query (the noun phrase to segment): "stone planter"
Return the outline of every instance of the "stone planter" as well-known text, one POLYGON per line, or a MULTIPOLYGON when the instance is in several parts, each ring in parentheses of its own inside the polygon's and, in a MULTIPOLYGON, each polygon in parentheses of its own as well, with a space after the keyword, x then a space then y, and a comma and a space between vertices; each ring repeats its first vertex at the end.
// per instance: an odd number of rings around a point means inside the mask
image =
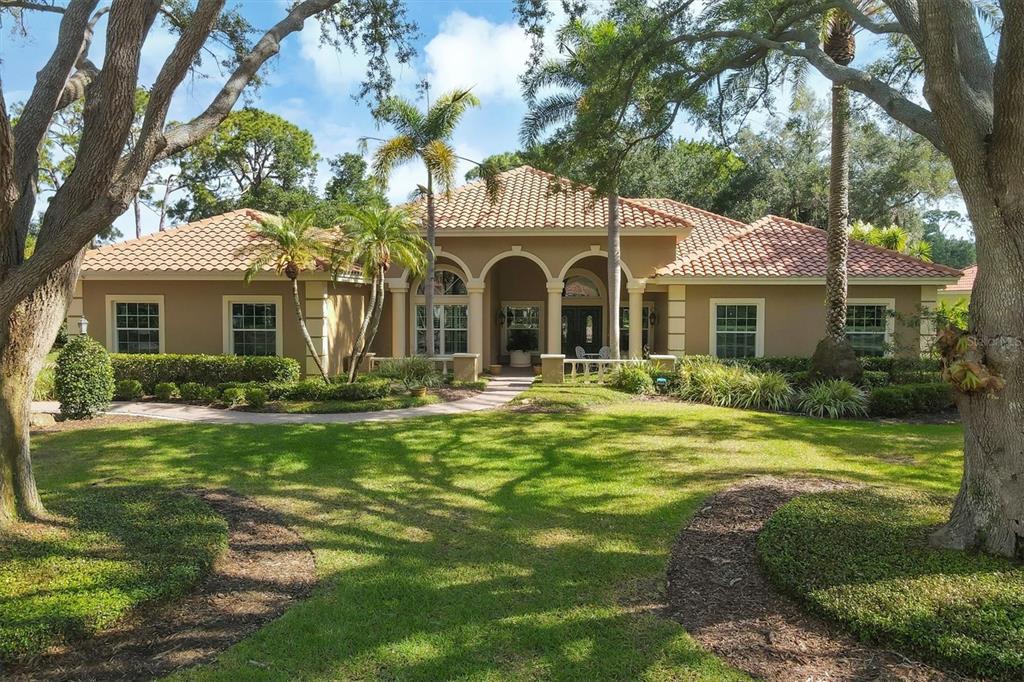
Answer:
POLYGON ((493 364, 489 366, 489 373, 494 376, 497 376, 501 374, 502 366, 501 364, 493 364))
POLYGON ((514 350, 510 352, 510 366, 518 368, 529 367, 531 366, 531 354, 525 351, 514 350))
POLYGON ((421 398, 427 396, 427 388, 424 386, 419 386, 410 389, 410 395, 414 397, 421 398))

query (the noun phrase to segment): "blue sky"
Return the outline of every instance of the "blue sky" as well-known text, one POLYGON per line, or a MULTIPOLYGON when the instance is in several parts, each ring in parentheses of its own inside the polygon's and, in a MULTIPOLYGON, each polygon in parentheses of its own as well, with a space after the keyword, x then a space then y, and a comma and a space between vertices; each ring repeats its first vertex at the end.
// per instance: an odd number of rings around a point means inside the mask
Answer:
MULTIPOLYGON (((419 25, 418 53, 411 65, 397 66, 398 92, 412 97, 414 84, 426 77, 435 93, 458 87, 473 87, 483 106, 468 113, 455 136, 455 145, 461 155, 478 160, 490 154, 518 148, 518 131, 525 108, 517 81, 528 54, 529 41, 516 24, 512 0, 463 1, 457 0, 411 0, 408 4, 411 19, 419 25)), ((388 133, 378 129, 365 104, 351 99, 365 71, 365 60, 359 55, 319 46, 319 27, 311 20, 302 32, 285 39, 280 55, 265 68, 266 84, 251 96, 253 105, 274 112, 311 131, 323 159, 317 181, 321 186, 330 177, 326 159, 342 152, 356 151, 360 136, 388 133)), ((29 36, 14 35, 6 26, 0 33, 0 76, 8 104, 26 100, 34 81, 34 75, 51 52, 59 19, 53 15, 33 15, 28 20, 29 36)), ((172 108, 171 119, 186 119, 204 108, 224 80, 220 72, 209 70, 209 78, 184 83, 177 93, 172 108)), ((148 86, 173 45, 174 37, 158 25, 151 32, 142 52, 141 84, 148 86)), ((286 0, 246 0, 237 4, 256 29, 265 29, 284 16, 286 0)), ((413 165, 397 170, 391 181, 391 199, 402 200, 422 181, 422 172, 413 165)), ((825 80, 813 72, 809 83, 822 97, 827 91, 825 80)), ((679 121, 674 133, 688 137, 699 135, 686 121, 679 121)), ((102 58, 102 25, 90 55, 99 63, 102 58)), ((125 215, 116 223, 127 236, 134 231, 132 220, 125 215)), ((155 229, 156 216, 146 210, 144 231, 155 229)), ((861 58, 870 58, 871 44, 862 44, 861 58)), ((765 114, 758 113, 750 122, 764 121, 765 114)))

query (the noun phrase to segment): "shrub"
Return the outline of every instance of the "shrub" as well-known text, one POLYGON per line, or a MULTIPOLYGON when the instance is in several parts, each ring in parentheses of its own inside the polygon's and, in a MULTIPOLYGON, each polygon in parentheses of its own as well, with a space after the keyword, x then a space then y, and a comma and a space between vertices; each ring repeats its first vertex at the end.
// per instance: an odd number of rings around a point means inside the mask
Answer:
POLYGON ((846 380, 837 379, 815 383, 800 394, 798 402, 798 410, 812 416, 836 419, 849 416, 863 416, 867 414, 866 409, 867 399, 864 391, 846 380))
POLYGON ((436 386, 443 382, 443 378, 437 370, 433 361, 419 356, 388 360, 380 363, 374 373, 378 377, 397 381, 407 388, 418 386, 436 386))
POLYGON ((618 367, 613 370, 608 381, 609 387, 635 395, 647 395, 654 392, 654 381, 649 373, 644 367, 637 364, 626 364, 618 367))
POLYGON ((154 388, 154 396, 160 400, 167 401, 179 397, 179 392, 177 384, 170 382, 160 382, 154 388))
POLYGON ((110 358, 105 348, 90 337, 83 335, 72 337, 61 350, 57 360, 55 374, 55 393, 61 404, 61 414, 70 419, 83 419, 93 417, 108 406, 114 395, 114 379, 110 358))
POLYGON ((295 381, 299 379, 300 373, 299 363, 294 359, 271 356, 182 355, 166 354, 115 354, 111 358, 116 380, 135 379, 141 382, 145 390, 153 390, 158 383, 171 382, 179 385, 191 382, 212 386, 228 382, 240 382, 295 381))
POLYGON ((142 385, 138 380, 127 379, 116 382, 115 395, 117 400, 127 401, 140 399, 144 394, 142 385))
POLYGON ((954 404, 952 386, 943 382, 933 382, 931 383, 897 385, 875 389, 871 392, 869 400, 869 411, 873 416, 890 417, 898 417, 916 413, 932 413, 941 412, 949 408, 954 404))
POLYGON ((890 377, 887 372, 875 370, 865 370, 862 377, 864 386, 870 388, 887 386, 890 382, 890 377))
POLYGON ((204 386, 196 382, 186 382, 181 385, 179 389, 180 396, 183 400, 190 401, 198 401, 202 399, 204 386))
POLYGON ((680 386, 680 395, 686 399, 726 407, 741 407, 745 396, 750 391, 744 385, 751 373, 742 366, 728 366, 713 362, 699 364, 691 369, 685 380, 680 386))
POLYGON ((772 371, 761 373, 753 372, 748 375, 741 384, 740 402, 742 407, 780 411, 788 409, 795 393, 786 376, 780 372, 772 371))
POLYGON ((220 396, 220 392, 216 387, 208 386, 203 386, 199 394, 198 398, 200 401, 208 404, 217 402, 220 396))
POLYGON ((232 408, 240 406, 245 403, 245 390, 239 387, 226 388, 221 395, 221 401, 227 406, 232 408))
POLYGON ((247 404, 252 408, 257 409, 261 408, 266 404, 268 397, 267 391, 260 388, 250 388, 244 391, 244 397, 247 404))
POLYGON ((369 400, 383 398, 391 393, 391 381, 380 377, 373 377, 369 379, 351 384, 337 384, 325 387, 322 400, 337 400, 348 401, 369 400))
POLYGON ((733 359, 722 360, 723 364, 742 366, 757 372, 777 372, 783 374, 791 374, 809 370, 810 362, 809 358, 799 357, 782 356, 778 357, 768 357, 733 359))

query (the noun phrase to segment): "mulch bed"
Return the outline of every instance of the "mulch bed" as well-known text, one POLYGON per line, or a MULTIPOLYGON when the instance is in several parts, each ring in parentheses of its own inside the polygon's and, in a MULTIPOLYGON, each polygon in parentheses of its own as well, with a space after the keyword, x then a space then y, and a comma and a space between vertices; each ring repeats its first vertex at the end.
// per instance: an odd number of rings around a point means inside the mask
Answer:
POLYGON ((682 624, 700 644, 710 649, 732 665, 762 679, 774 681, 811 680, 963 680, 892 652, 861 644, 835 626, 806 613, 796 602, 776 591, 760 569, 756 551, 756 539, 768 519, 784 504, 800 494, 836 490, 847 486, 833 481, 760 478, 712 496, 676 538, 669 561, 666 592, 668 617, 682 624))
POLYGON ((92 638, 60 647, 25 665, 0 672, 3 680, 147 680, 214 659, 220 652, 278 616, 299 599, 309 594, 316 580, 313 554, 300 537, 282 523, 278 515, 244 496, 225 490, 190 490, 229 522, 229 548, 216 561, 212 571, 186 598, 154 608, 142 608, 115 627, 92 638))
POLYGON ((93 428, 102 428, 127 424, 149 422, 154 420, 132 416, 116 414, 102 414, 92 419, 80 420, 65 420, 59 419, 53 424, 32 429, 30 433, 35 434, 69 431, 93 428))

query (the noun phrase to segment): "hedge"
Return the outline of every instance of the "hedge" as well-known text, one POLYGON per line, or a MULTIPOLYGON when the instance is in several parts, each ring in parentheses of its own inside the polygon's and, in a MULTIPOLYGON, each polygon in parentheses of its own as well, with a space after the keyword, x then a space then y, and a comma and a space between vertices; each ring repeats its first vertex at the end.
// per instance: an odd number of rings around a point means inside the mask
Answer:
POLYGON ((147 393, 152 393, 158 383, 173 383, 180 385, 190 382, 210 386, 231 382, 285 382, 298 381, 300 374, 299 364, 295 359, 272 356, 187 355, 167 354, 113 354, 111 358, 115 380, 120 381, 133 379, 139 381, 147 393))
POLYGON ((103 346, 87 335, 74 336, 60 351, 55 368, 55 393, 60 403, 61 414, 68 419, 88 419, 103 411, 114 397, 115 385, 111 368, 110 357, 103 346))
POLYGON ((350 401, 375 399, 385 397, 391 393, 392 381, 380 378, 372 378, 358 381, 354 384, 340 383, 325 384, 321 379, 311 379, 295 382, 227 382, 219 385, 218 389, 222 392, 231 389, 239 389, 243 392, 254 389, 265 391, 269 400, 325 401, 329 400, 350 401))
POLYGON ((916 413, 934 413, 941 412, 953 406, 953 389, 949 384, 942 382, 894 385, 875 389, 871 392, 869 399, 869 411, 873 416, 886 417, 898 417, 916 413))

